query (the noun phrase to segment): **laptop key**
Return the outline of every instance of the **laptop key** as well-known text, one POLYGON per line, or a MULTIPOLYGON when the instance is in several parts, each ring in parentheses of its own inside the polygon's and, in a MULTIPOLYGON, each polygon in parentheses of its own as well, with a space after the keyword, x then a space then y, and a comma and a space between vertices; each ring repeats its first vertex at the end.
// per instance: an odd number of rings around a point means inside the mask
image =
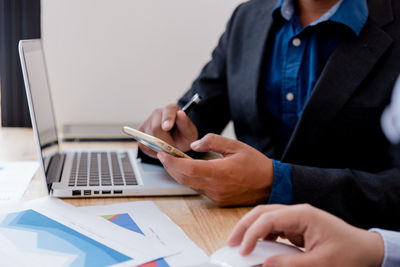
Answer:
POLYGON ((81 187, 86 186, 111 186, 136 185, 138 184, 136 178, 128 153, 104 152, 82 152, 80 153, 75 153, 72 164, 70 179, 68 182, 68 186, 77 186, 81 187))

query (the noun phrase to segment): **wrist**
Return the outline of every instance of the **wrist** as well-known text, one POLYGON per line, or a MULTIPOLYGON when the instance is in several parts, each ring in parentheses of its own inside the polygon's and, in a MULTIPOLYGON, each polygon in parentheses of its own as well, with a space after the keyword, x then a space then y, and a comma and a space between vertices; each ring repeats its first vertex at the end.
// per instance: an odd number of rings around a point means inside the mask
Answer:
POLYGON ((267 203, 270 196, 274 173, 272 160, 266 157, 264 158, 261 164, 257 164, 262 168, 257 168, 251 177, 255 178, 252 182, 257 181, 252 184, 252 188, 248 192, 249 194, 247 198, 249 200, 240 204, 247 205, 251 205, 258 204, 267 203))
POLYGON ((366 232, 362 230, 365 234, 365 239, 367 239, 363 241, 363 245, 365 248, 363 255, 361 255, 362 257, 367 258, 366 264, 363 266, 379 267, 381 266, 384 258, 384 244, 382 238, 380 234, 375 232, 366 232))
POLYGON ((264 198, 266 192, 266 200, 268 200, 270 196, 272 187, 273 186, 274 176, 274 165, 272 160, 268 158, 267 159, 267 163, 265 166, 266 168, 263 177, 263 182, 264 182, 262 186, 264 189, 264 198))
POLYGON ((269 158, 267 158, 268 165, 267 169, 266 178, 267 176, 266 182, 267 180, 267 187, 269 191, 269 193, 271 189, 274 181, 274 167, 273 160, 269 158))

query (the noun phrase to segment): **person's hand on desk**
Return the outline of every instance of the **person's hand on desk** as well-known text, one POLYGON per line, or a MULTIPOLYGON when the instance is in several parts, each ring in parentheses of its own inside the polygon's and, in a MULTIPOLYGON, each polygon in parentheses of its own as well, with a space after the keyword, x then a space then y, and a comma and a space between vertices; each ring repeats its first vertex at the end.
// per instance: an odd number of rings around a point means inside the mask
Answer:
MULTIPOLYGON (((190 144, 198 138, 198 132, 196 127, 182 109, 181 111, 179 105, 171 104, 166 107, 154 110, 150 117, 140 126, 139 130, 163 140, 182 151, 185 152, 190 150, 190 144), (177 127, 171 132, 169 131, 175 126, 177 127)), ((143 145, 139 144, 140 149, 147 155, 155 158, 157 153, 143 145)))
POLYGON ((207 160, 191 160, 174 157, 164 152, 156 154, 169 174, 181 184, 185 185, 197 190, 201 191, 219 206, 246 205, 263 203, 267 202, 273 181, 273 161, 255 149, 241 142, 213 134, 209 134, 190 145, 194 151, 203 152, 213 151, 222 154, 223 158, 206 161, 207 160))
POLYGON ((272 257, 266 260, 263 266, 272 266, 276 267, 287 266, 295 267, 322 266, 354 267, 355 266, 381 266, 384 255, 384 248, 382 239, 378 233, 369 232, 352 226, 346 223, 342 220, 326 212, 318 209, 306 204, 301 205, 288 206, 278 205, 264 205, 256 207, 241 219, 235 227, 231 235, 228 239, 228 245, 233 246, 241 245, 240 252, 244 255, 249 254, 253 249, 258 239, 274 240, 279 236, 288 238, 294 244, 305 248, 305 254, 284 255, 272 257))

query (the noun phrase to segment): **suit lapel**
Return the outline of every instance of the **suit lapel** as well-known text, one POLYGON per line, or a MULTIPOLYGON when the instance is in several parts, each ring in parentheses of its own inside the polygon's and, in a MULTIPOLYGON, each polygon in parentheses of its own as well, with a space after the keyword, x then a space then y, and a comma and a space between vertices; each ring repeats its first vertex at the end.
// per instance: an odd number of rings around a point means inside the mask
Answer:
POLYGON ((252 18, 254 27, 246 37, 246 42, 249 46, 246 50, 247 55, 242 65, 246 66, 245 73, 242 73, 241 77, 242 81, 245 81, 246 86, 245 90, 241 90, 240 101, 243 105, 243 109, 250 112, 246 112, 249 121, 258 121, 260 117, 258 101, 258 92, 260 81, 260 77, 262 69, 262 64, 266 41, 273 21, 272 12, 278 1, 260 1, 261 5, 255 16, 252 18))
MULTIPOLYGON (((381 18, 374 16, 380 11, 371 14, 363 29, 359 36, 349 39, 345 39, 340 43, 328 62, 317 83, 303 111, 302 115, 283 155, 282 160, 290 159, 291 154, 299 149, 303 149, 307 143, 306 139, 312 138, 318 130, 330 123, 342 108, 352 95, 393 41, 391 37, 377 26, 387 23, 390 19, 389 14, 384 15, 380 14, 381 18)), ((389 0, 380 0, 381 5, 385 6, 385 3, 390 6, 389 0)), ((372 13, 371 6, 368 7, 372 13)), ((370 1, 375 3, 378 1, 370 1)))

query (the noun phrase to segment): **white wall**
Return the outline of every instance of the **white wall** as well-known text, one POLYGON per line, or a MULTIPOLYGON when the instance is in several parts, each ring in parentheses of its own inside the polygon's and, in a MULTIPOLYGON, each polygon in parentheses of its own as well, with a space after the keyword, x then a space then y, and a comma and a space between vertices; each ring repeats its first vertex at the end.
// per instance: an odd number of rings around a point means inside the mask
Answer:
POLYGON ((233 10, 242 0, 42 0, 42 37, 56 111, 58 125, 73 123, 140 123, 150 114, 153 109, 176 101, 190 85, 210 56, 233 10))

